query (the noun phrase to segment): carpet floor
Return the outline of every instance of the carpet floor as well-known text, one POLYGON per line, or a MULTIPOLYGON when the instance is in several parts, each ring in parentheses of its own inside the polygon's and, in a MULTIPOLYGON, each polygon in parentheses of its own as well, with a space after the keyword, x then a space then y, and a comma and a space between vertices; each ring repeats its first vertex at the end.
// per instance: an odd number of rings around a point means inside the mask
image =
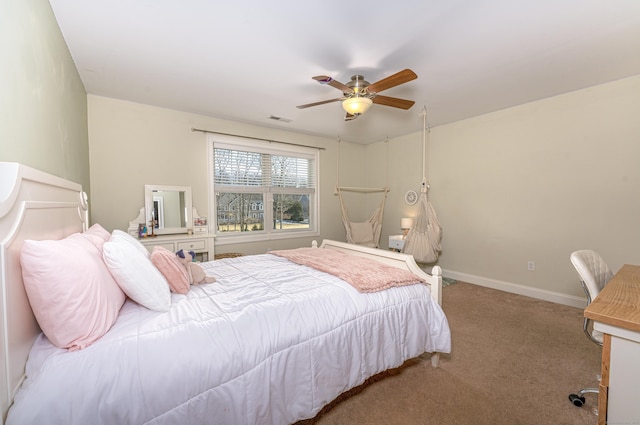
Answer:
POLYGON ((432 368, 428 355, 409 360, 400 368, 378 375, 344 395, 321 411, 315 418, 298 423, 307 425, 359 424, 414 425, 571 425, 596 424, 597 418, 592 409, 597 405, 597 395, 587 395, 586 405, 579 409, 568 402, 568 395, 586 386, 597 387, 601 349, 587 339, 582 330, 582 310, 466 283, 459 282, 443 288, 443 305, 452 333, 452 354, 441 356, 440 368, 432 368))

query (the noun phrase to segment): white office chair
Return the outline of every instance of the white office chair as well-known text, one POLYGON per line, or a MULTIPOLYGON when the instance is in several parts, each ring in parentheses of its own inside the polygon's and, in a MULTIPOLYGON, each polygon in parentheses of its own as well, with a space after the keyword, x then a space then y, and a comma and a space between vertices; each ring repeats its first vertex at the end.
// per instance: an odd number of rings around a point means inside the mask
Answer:
MULTIPOLYGON (((592 250, 580 250, 572 253, 570 259, 580 278, 580 283, 586 293, 587 299, 587 305, 591 303, 613 276, 611 269, 604 261, 599 254, 592 250)), ((583 324, 583 329, 588 338, 593 342, 601 346, 603 345, 603 338, 602 333, 593 329, 593 322, 589 319, 585 318, 583 324)), ((569 394, 569 400, 576 406, 581 407, 585 402, 584 394, 591 393, 598 393, 598 388, 584 388, 574 394, 569 394)))

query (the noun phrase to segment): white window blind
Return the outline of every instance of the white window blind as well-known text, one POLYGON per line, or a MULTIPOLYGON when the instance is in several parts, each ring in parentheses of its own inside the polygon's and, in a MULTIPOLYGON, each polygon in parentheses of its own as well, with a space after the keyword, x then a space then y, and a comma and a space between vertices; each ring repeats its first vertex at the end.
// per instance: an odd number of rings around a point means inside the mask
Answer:
POLYGON ((313 159, 288 156, 219 148, 214 148, 214 183, 219 185, 232 186, 267 186, 285 188, 296 188, 315 189, 315 168, 313 159))

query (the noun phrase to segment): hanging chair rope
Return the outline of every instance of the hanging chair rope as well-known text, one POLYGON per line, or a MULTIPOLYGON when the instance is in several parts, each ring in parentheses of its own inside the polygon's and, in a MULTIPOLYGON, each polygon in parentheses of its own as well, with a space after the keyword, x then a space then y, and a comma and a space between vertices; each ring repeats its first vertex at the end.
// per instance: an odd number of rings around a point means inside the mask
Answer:
POLYGON ((386 169, 386 175, 387 187, 360 187, 344 186, 340 186, 340 147, 341 141, 339 137, 337 140, 337 149, 336 184, 334 192, 334 196, 338 194, 338 189, 341 189, 342 191, 362 193, 368 193, 387 192, 389 191, 389 187, 388 183, 389 179, 388 150, 388 137, 386 141, 385 139, 387 152, 386 156, 387 160, 386 169))
POLYGON ((427 193, 429 188, 429 169, 427 161, 428 143, 427 133, 430 133, 430 128, 427 119, 427 111, 425 106, 423 106, 423 114, 422 112, 423 120, 422 143, 422 163, 423 179, 421 185, 421 190, 423 193, 427 193))

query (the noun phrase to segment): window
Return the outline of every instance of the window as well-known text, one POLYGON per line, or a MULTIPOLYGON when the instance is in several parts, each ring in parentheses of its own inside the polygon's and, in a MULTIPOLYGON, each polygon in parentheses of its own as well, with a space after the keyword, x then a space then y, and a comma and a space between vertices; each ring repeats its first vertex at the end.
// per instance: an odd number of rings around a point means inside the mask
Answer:
POLYGON ((317 188, 318 150, 313 148, 256 142, 240 138, 210 135, 209 140, 211 166, 210 172, 212 211, 215 211, 215 221, 212 225, 218 238, 215 243, 231 243, 247 241, 318 235, 318 193, 317 188))

